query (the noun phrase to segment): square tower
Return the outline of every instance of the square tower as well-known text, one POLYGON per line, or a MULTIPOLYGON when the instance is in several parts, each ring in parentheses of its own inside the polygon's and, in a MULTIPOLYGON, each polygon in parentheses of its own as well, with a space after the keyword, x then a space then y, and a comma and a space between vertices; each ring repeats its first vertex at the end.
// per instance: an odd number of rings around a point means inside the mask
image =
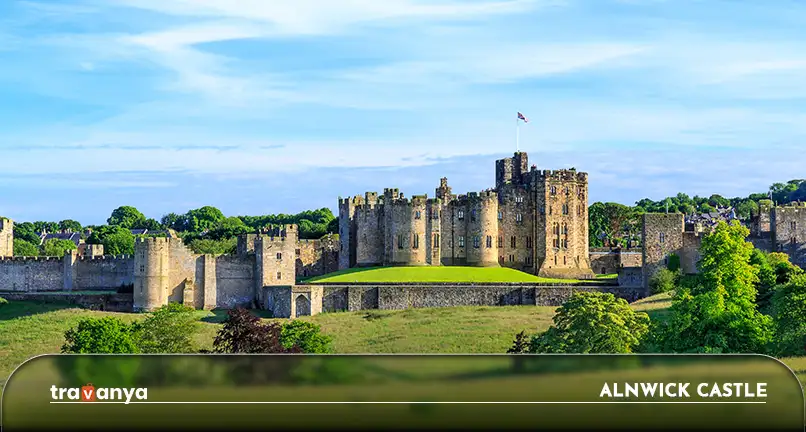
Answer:
POLYGON ((645 213, 642 218, 643 262, 644 276, 644 287, 648 288, 649 279, 660 269, 666 267, 670 256, 674 254, 681 256, 684 243, 684 234, 685 228, 684 213, 645 213))
POLYGON ((14 248, 13 247, 13 221, 9 219, 4 218, 0 218, 0 257, 10 257, 14 255, 13 252, 14 248))

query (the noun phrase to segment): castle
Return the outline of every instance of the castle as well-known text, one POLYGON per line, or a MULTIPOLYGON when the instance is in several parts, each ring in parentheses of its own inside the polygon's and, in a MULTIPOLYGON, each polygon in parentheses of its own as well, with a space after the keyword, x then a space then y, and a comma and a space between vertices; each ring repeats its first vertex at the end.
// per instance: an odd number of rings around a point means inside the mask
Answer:
POLYGON ((578 279, 595 277, 590 265, 588 245, 588 189, 587 174, 573 170, 539 171, 534 165, 529 170, 527 153, 518 152, 512 158, 496 160, 496 185, 494 189, 460 195, 453 195, 446 178, 442 178, 433 198, 429 199, 426 195, 416 195, 408 199, 397 189, 385 189, 381 197, 375 192, 339 200, 340 268, 398 265, 495 266, 510 267, 540 276, 578 279))
MULTIPOLYGON (((651 213, 643 215, 641 250, 588 249, 587 174, 573 170, 541 171, 529 166, 526 153, 518 152, 513 157, 497 160, 495 189, 455 196, 443 177, 433 199, 424 195, 405 198, 398 189, 385 189, 382 196, 372 192, 339 201, 339 237, 329 235, 317 240, 299 240, 297 225, 275 227, 265 233, 239 235, 235 255, 195 254, 177 237, 136 239, 134 255, 107 256, 100 245, 88 245, 81 252, 74 250, 61 257, 13 257, 13 221, 0 218, 0 297, 21 299, 56 293, 109 292, 103 305, 118 310, 148 311, 174 301, 200 309, 254 307, 270 310, 275 317, 295 317, 329 311, 470 305, 559 305, 577 290, 607 291, 631 301, 646 295, 650 277, 676 254, 685 273, 696 273, 701 241, 708 228, 698 223, 689 223, 681 213, 651 213), (594 284, 564 283, 351 283, 307 284, 299 280, 347 268, 390 265, 425 266, 502 266, 552 278, 589 279, 598 274, 619 273, 616 280, 597 279, 594 284)), ((786 252, 794 263, 806 268, 806 203, 779 206, 764 201, 752 221, 749 240, 760 250, 786 252)))

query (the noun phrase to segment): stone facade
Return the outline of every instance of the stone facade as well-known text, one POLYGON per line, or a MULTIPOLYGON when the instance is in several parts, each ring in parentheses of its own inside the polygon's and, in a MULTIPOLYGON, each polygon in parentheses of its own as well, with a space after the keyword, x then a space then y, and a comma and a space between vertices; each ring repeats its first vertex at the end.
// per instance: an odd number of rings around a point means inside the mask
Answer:
POLYGON ((406 266, 433 265, 504 266, 544 276, 567 278, 593 278, 588 250, 587 175, 574 170, 540 171, 528 167, 528 155, 519 151, 512 157, 496 161, 496 188, 457 196, 453 194, 446 178, 442 178, 433 199, 421 194, 407 199, 397 188, 387 188, 381 196, 374 192, 339 200, 340 231, 339 268, 398 265, 406 266))
POLYGON ((597 274, 614 274, 619 273, 620 269, 632 267, 641 267, 643 262, 642 249, 624 249, 596 248, 590 250, 590 261, 591 269, 597 274))
POLYGON ((642 216, 643 262, 643 275, 644 283, 648 284, 649 279, 660 269, 668 265, 669 258, 673 254, 680 256, 683 246, 683 238, 685 223, 683 213, 647 213, 642 216))
POLYGON ((10 219, 0 218, 0 257, 13 257, 13 223, 10 219))
POLYGON ((771 225, 770 236, 773 243, 773 247, 775 251, 784 252, 788 254, 792 262, 802 267, 806 268, 806 203, 799 203, 791 205, 773 208, 770 214, 770 221, 771 225))

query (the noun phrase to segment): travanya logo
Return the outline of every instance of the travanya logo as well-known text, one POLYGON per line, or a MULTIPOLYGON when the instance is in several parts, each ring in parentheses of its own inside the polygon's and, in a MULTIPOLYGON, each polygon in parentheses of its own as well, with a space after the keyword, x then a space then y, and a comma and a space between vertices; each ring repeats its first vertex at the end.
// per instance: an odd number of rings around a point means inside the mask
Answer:
POLYGON ((109 402, 121 402, 128 405, 134 397, 138 400, 147 400, 147 388, 109 388, 101 387, 97 388, 91 383, 88 384, 79 388, 57 388, 54 384, 51 388, 51 395, 53 400, 62 401, 66 399, 69 401, 84 402, 104 401, 109 402))

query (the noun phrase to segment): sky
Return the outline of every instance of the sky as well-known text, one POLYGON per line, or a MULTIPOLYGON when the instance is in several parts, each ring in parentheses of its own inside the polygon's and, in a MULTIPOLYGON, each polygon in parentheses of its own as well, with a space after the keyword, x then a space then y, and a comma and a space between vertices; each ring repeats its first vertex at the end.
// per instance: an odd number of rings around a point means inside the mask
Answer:
POLYGON ((539 169, 575 168, 589 173, 590 201, 613 201, 631 204, 642 198, 659 199, 682 191, 688 194, 738 196, 765 191, 771 183, 805 177, 806 87, 806 1, 586 0, 77 0, 35 1, 3 0, 0 11, 0 214, 19 221, 76 219, 85 224, 102 224, 116 206, 133 205, 151 218, 212 204, 228 215, 290 213, 325 207, 337 210, 337 198, 397 187, 407 196, 433 192, 445 175, 456 194, 494 187, 494 161, 521 149, 539 169), (530 119, 516 130, 518 110, 530 119))

